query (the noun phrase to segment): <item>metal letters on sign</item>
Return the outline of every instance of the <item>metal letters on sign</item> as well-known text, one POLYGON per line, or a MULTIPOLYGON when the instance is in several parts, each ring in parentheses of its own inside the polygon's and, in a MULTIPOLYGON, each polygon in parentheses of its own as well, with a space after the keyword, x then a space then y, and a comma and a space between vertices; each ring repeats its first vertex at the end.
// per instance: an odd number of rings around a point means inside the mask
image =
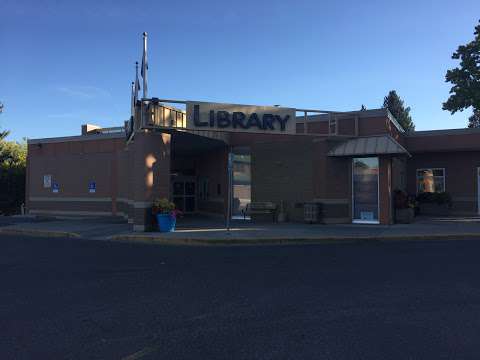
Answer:
POLYGON ((55 182, 53 182, 52 187, 52 192, 54 193, 58 193, 59 191, 59 184, 55 182))
POLYGON ((187 102, 187 128, 198 130, 213 130, 235 132, 274 133, 289 134, 294 134, 296 129, 295 109, 271 106, 257 106, 215 103, 197 102, 187 102))
POLYGON ((92 180, 89 184, 89 193, 95 193, 96 191, 96 183, 93 181, 92 180))

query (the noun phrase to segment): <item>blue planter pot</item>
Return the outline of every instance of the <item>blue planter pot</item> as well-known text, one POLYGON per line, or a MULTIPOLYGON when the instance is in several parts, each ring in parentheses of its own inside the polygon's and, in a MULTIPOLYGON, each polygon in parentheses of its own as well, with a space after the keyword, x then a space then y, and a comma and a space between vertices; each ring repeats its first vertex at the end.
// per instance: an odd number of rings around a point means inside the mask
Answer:
POLYGON ((171 232, 175 231, 176 219, 170 214, 157 214, 156 216, 157 220, 158 228, 160 232, 171 232))

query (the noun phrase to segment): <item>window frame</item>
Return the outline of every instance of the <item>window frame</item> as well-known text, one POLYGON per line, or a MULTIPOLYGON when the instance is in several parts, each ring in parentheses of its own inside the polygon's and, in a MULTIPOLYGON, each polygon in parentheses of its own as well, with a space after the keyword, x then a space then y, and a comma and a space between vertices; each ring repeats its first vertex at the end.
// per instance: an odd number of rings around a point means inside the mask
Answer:
MULTIPOLYGON (((443 185, 444 187, 442 192, 446 192, 446 187, 447 189, 446 182, 446 168, 438 167, 433 167, 431 168, 417 168, 416 171, 416 193, 417 195, 422 193, 426 193, 424 191, 422 192, 419 191, 419 179, 418 172, 421 171, 425 171, 427 170, 432 171, 432 174, 434 170, 442 170, 443 172, 443 185)), ((433 178, 441 176, 438 176, 432 175, 433 177, 433 178)), ((432 192, 435 193, 437 192, 432 192)))
POLYGON ((361 156, 359 157, 353 157, 351 163, 351 197, 352 201, 351 212, 352 224, 380 224, 380 210, 381 212, 380 205, 380 156, 361 156), (377 158, 377 167, 378 171, 377 176, 377 220, 364 220, 355 218, 355 198, 354 177, 355 159, 362 159, 365 158, 377 158))

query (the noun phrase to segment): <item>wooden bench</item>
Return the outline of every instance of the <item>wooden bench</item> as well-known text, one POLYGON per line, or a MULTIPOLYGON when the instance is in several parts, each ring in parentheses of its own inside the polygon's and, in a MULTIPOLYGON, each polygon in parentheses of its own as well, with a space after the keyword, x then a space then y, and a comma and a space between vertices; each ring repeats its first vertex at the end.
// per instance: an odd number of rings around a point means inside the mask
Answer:
POLYGON ((269 202, 250 202, 252 203, 248 204, 243 212, 244 218, 247 216, 255 215, 260 214, 265 214, 272 215, 273 222, 276 222, 276 218, 277 206, 275 203, 269 202))

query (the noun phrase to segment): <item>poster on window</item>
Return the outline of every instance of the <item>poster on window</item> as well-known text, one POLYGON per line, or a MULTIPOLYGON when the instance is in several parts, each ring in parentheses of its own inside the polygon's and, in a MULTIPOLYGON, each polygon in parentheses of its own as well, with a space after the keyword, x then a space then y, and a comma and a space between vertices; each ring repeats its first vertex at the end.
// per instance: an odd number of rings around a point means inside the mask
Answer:
POLYGON ((43 178, 43 187, 46 188, 51 188, 52 182, 52 175, 44 175, 43 178))

